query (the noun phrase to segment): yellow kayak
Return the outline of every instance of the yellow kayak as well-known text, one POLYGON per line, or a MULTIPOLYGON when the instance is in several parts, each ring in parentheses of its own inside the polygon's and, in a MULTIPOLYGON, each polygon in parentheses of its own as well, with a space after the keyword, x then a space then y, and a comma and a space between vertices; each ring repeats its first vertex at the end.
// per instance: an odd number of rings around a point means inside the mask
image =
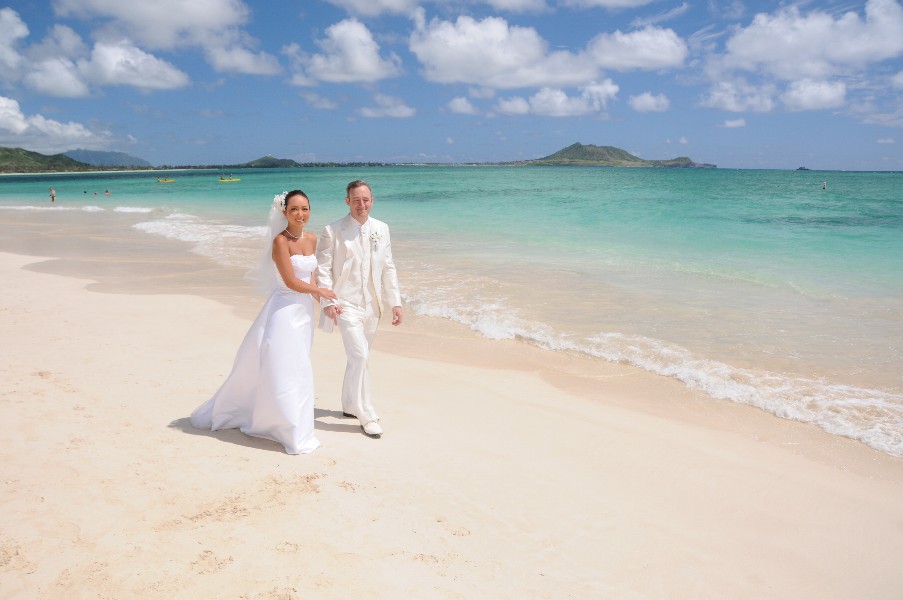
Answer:
POLYGON ((160 183, 169 183, 174 182, 174 179, 158 179, 157 181, 160 183))
POLYGON ((237 182, 241 180, 240 178, 227 178, 229 179, 220 178, 219 181, 222 182, 237 182))

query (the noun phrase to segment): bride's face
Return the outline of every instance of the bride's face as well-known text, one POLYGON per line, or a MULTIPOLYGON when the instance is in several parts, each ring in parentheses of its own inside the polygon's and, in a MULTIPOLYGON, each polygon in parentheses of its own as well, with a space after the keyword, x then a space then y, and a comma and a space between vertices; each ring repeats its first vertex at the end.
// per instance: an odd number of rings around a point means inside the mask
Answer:
POLYGON ((300 227, 304 227, 309 219, 310 215, 310 208, 308 199, 299 194, 297 194, 286 200, 286 207, 283 211, 289 224, 294 224, 300 227))

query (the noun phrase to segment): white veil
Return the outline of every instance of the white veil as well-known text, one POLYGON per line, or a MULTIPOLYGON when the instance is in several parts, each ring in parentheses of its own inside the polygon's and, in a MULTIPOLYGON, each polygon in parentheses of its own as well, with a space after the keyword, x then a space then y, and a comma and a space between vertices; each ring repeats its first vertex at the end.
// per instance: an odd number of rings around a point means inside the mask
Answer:
POLYGON ((288 226, 284 211, 287 192, 283 192, 274 196, 273 202, 269 212, 267 227, 262 250, 257 262, 246 274, 245 278, 251 280, 255 289, 260 293, 268 295, 276 289, 278 274, 272 256, 273 243, 276 236, 288 226))

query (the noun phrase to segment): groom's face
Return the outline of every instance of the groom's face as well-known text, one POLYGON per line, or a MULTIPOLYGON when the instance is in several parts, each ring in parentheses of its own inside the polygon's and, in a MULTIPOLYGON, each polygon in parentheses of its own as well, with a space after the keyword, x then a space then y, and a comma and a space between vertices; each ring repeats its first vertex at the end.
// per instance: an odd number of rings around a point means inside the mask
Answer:
POLYGON ((360 186, 351 190, 346 200, 346 204, 349 206, 352 217, 360 223, 364 223, 367 219, 373 203, 373 199, 371 191, 368 186, 360 186))

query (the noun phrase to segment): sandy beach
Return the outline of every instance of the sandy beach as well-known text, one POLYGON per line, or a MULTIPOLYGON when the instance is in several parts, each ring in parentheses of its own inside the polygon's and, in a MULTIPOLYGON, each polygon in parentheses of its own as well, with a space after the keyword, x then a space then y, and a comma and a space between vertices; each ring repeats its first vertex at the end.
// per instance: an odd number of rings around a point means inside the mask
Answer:
MULTIPOLYGON (((854 442, 750 408, 706 399, 675 381, 613 364, 590 372, 575 357, 550 366, 543 352, 411 322, 397 331, 383 325, 370 368, 386 434, 378 441, 363 436, 356 422, 341 417, 339 395, 344 358, 339 335, 316 334, 314 344, 317 434, 323 446, 311 455, 288 456, 278 444, 229 431, 211 433, 191 429, 187 415, 222 383, 254 311, 251 301, 240 307, 219 301, 209 284, 203 297, 164 278, 134 282, 101 260, 66 261, 1 252, 0 325, 3 341, 0 414, 7 432, 0 453, 0 595, 4 598, 643 598, 899 598, 903 587, 903 462, 854 442)), ((235 277, 234 270, 208 267, 207 280, 235 277)), ((174 278, 191 275, 176 268, 174 278)))

